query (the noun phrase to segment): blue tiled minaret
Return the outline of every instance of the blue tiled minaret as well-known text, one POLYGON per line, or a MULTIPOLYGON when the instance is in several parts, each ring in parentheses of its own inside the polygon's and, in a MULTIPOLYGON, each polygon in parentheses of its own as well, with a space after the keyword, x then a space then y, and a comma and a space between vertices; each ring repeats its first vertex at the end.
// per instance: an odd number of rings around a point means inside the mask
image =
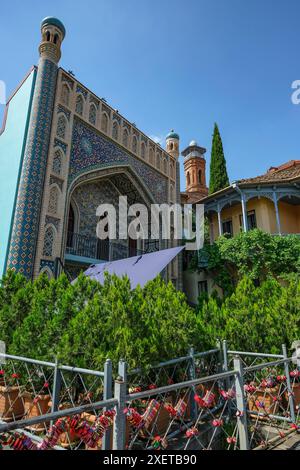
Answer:
POLYGON ((40 57, 34 94, 33 99, 27 139, 17 195, 15 214, 13 220, 10 248, 8 253, 7 268, 17 270, 29 278, 33 277, 33 272, 41 209, 48 155, 57 76, 58 65, 61 55, 61 44, 65 35, 65 28, 57 18, 49 17, 43 20, 41 26, 42 39, 39 48, 40 57))

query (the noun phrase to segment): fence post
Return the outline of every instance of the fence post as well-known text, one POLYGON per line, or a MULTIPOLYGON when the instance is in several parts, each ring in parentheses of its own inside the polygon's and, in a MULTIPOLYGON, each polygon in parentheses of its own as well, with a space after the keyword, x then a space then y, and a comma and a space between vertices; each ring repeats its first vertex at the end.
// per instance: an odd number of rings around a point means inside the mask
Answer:
POLYGON ((125 359, 121 359, 119 362, 118 367, 118 375, 123 378, 124 383, 125 381, 126 387, 126 394, 127 392, 127 365, 126 361, 123 360, 125 359))
MULTIPOLYGON (((189 365, 189 380, 193 380, 196 378, 195 361, 194 352, 194 348, 190 347, 188 352, 189 358, 190 356, 189 365)), ((195 390, 193 386, 190 392, 189 396, 190 408, 191 412, 190 410, 191 419, 194 420, 197 418, 197 410, 196 403, 194 399, 195 390)))
MULTIPOLYGON (((113 437, 113 450, 124 450, 125 446, 126 434, 126 417, 124 411, 126 405, 127 383, 122 376, 118 376, 115 382, 114 397, 118 400, 118 404, 116 406, 116 414, 114 418, 113 437)), ((119 370, 122 369, 126 372, 126 363, 123 361, 119 361, 119 370)))
POLYGON ((237 421, 239 437, 240 446, 240 450, 249 450, 250 447, 249 442, 248 432, 247 417, 247 407, 245 394, 244 389, 243 369, 243 365, 241 360, 239 356, 234 356, 234 370, 236 371, 235 378, 236 402, 238 412, 237 421))
MULTIPOLYGON (((287 362, 285 362, 284 365, 287 387, 288 395, 290 410, 290 414, 292 422, 295 423, 295 405, 293 392, 291 384, 289 366, 287 362)), ((288 359, 287 349, 285 344, 282 345, 282 350, 284 359, 288 359)))
POLYGON ((59 405, 61 388, 62 380, 61 373, 59 367, 58 360, 56 357, 55 361, 54 376, 53 382, 52 399, 52 404, 51 411, 52 413, 56 411, 58 411, 59 405))
MULTIPOLYGON (((107 359, 104 366, 104 388, 103 399, 106 400, 112 398, 113 393, 112 388, 112 363, 110 359, 107 359)), ((102 450, 110 450, 111 446, 111 429, 109 428, 105 433, 103 437, 102 444, 102 450)))

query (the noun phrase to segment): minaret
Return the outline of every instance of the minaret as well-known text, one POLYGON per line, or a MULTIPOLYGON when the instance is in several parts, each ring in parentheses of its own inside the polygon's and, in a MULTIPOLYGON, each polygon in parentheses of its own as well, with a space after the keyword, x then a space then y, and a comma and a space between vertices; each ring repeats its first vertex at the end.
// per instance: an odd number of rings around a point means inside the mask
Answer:
POLYGON ((166 137, 166 151, 171 155, 178 160, 179 156, 179 142, 180 138, 178 134, 172 130, 171 130, 169 134, 166 137))
MULTIPOLYGON (((180 193, 180 166, 179 161, 180 151, 179 147, 180 139, 179 135, 172 129, 166 137, 166 150, 169 154, 175 158, 176 162, 176 189, 175 187, 176 195, 176 200, 171 201, 174 203, 180 204, 181 200, 180 193)), ((177 272, 176 288, 183 291, 182 266, 182 254, 180 253, 172 263, 171 274, 172 277, 172 269, 177 272)), ((170 246, 178 246, 178 240, 173 240, 170 244, 170 246)))
POLYGON ((206 161, 204 156, 206 152, 205 148, 199 146, 196 141, 192 141, 186 149, 181 153, 184 157, 184 168, 186 180, 186 193, 192 193, 193 200, 195 196, 200 199, 206 197, 208 194, 208 189, 206 185, 206 161))
POLYGON ((57 77, 58 65, 61 55, 61 45, 65 35, 65 29, 63 25, 57 18, 47 17, 41 22, 41 30, 42 36, 39 48, 40 57, 36 74, 36 78, 24 155, 17 194, 16 207, 12 227, 10 246, 7 262, 7 268, 15 269, 32 279, 40 216, 48 154, 57 77))

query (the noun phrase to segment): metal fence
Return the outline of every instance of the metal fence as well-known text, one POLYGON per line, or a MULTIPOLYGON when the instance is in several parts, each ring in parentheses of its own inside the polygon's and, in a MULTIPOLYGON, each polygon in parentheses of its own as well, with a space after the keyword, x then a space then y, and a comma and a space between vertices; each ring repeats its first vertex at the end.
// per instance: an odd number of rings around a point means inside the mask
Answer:
POLYGON ((226 341, 215 349, 197 354, 191 349, 188 355, 150 367, 145 372, 139 369, 128 371, 126 362, 120 360, 117 377, 114 383, 114 393, 104 383, 111 384, 111 363, 107 360, 104 372, 89 371, 19 358, 5 356, 10 360, 28 363, 52 369, 52 403, 58 395, 57 405, 50 413, 34 416, 16 417, 8 422, 0 424, 0 442, 2 446, 27 445, 35 449, 52 447, 75 449, 132 449, 209 450, 213 449, 241 450, 272 449, 291 434, 299 431, 300 381, 300 371, 288 356, 284 345, 282 355, 228 350, 226 341), (63 375, 67 373, 86 377, 100 377, 102 384, 102 393, 83 398, 85 387, 88 394, 92 389, 92 382, 78 390, 80 398, 69 399, 68 408, 60 408, 66 388, 63 384, 59 392, 55 391, 55 371, 63 375), (39 432, 34 426, 43 425, 39 432))

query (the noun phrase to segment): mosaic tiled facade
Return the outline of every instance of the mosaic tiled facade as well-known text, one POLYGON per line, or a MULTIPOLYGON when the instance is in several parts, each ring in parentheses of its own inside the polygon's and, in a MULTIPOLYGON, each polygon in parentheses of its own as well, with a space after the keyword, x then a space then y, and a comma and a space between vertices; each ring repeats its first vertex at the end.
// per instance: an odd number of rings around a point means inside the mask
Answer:
POLYGON ((9 268, 13 268, 24 274, 28 277, 32 277, 33 271, 35 253, 39 224, 44 181, 48 155, 52 116, 56 84, 57 70, 57 66, 49 60, 41 59, 39 64, 36 84, 33 101, 31 118, 18 193, 7 266, 9 268))
POLYGON ((100 168, 122 165, 127 165, 134 169, 138 176, 144 183, 152 194, 156 203, 162 203, 167 201, 168 197, 168 180, 156 171, 144 163, 138 160, 113 143, 98 134, 83 123, 76 119, 74 119, 71 155, 70 161, 69 184, 78 176, 83 173, 100 168))
MULTIPOLYGON (((30 278, 38 276, 42 272, 54 276, 55 259, 59 258, 76 273, 86 266, 87 259, 71 262, 66 249, 70 220, 70 206, 74 204, 77 216, 76 227, 77 235, 95 237, 97 224, 96 209, 103 201, 117 205, 119 195, 127 195, 129 205, 137 202, 149 205, 153 203, 173 203, 178 201, 179 189, 178 157, 179 151, 177 139, 166 151, 107 104, 105 100, 97 97, 73 76, 57 66, 61 53, 60 48, 65 33, 64 28, 57 19, 50 19, 42 23, 42 41, 40 47, 40 58, 27 142, 9 251, 8 267, 20 271, 30 278), (58 42, 53 41, 56 35, 60 36, 58 42)), ((111 259, 127 256, 128 246, 121 241, 110 252, 111 259)), ((177 278, 177 270, 170 269, 170 277, 177 278)), ((168 247, 161 243, 160 248, 168 247)))

